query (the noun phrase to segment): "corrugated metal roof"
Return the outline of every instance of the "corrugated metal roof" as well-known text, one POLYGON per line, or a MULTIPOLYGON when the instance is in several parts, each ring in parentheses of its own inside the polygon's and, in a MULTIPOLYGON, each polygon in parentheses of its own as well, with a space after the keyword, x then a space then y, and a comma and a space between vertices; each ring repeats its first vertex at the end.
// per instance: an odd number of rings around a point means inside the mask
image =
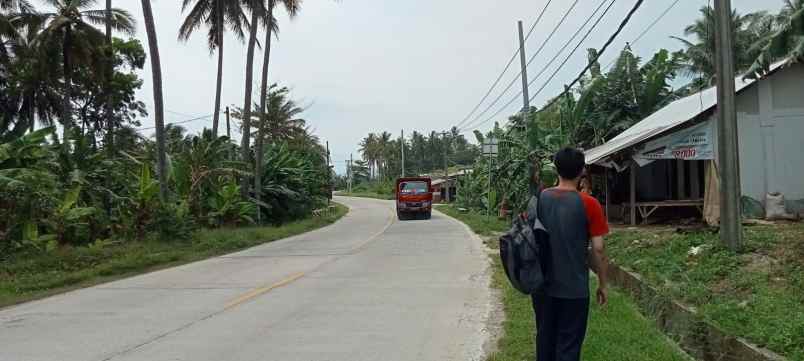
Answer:
MULTIPOLYGON (((712 87, 700 92, 675 101, 644 119, 601 146, 585 151, 587 164, 594 164, 617 152, 642 142, 653 137, 664 133, 695 118, 701 114, 717 106, 717 87, 712 87)), ((743 79, 743 75, 735 78, 736 92, 740 92, 755 82, 757 80, 743 79)), ((772 65, 770 74, 787 64, 789 60, 782 60, 772 65)))

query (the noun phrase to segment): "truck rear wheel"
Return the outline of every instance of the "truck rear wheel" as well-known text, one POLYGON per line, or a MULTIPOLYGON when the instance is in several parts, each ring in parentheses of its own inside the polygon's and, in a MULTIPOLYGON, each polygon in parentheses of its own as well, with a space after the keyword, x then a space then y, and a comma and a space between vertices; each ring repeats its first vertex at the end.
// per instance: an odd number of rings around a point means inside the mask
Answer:
POLYGON ((397 210, 397 216, 398 220, 402 221, 406 220, 406 214, 404 212, 397 210))
POLYGON ((432 211, 427 211, 424 216, 424 217, 426 220, 430 220, 432 215, 432 211))

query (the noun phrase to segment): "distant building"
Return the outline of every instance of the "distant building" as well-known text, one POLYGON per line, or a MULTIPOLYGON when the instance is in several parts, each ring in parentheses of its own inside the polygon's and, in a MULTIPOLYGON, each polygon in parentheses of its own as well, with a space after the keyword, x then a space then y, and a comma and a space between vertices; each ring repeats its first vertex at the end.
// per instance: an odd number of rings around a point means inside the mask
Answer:
POLYGON ((440 176, 436 174, 431 175, 432 179, 432 187, 436 189, 436 193, 434 195, 434 202, 445 203, 450 203, 455 201, 459 190, 458 183, 458 179, 463 176, 471 173, 471 170, 465 170, 461 170, 451 173, 450 172, 446 178, 442 173, 440 176))

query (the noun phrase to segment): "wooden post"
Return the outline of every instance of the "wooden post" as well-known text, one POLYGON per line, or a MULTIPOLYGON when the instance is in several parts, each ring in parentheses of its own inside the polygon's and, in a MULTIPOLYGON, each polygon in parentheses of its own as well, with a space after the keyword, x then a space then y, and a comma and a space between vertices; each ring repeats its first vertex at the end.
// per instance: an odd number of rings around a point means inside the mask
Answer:
POLYGON ((679 200, 683 200, 687 199, 686 194, 685 179, 686 181, 685 172, 685 161, 678 159, 676 161, 677 194, 679 200))
POLYGON ((700 165, 703 161, 692 161, 690 169, 690 172, 689 176, 691 181, 691 185, 690 194, 691 199, 697 200, 702 198, 700 188, 701 190, 700 179, 700 165))
POLYGON ((630 169, 630 215, 631 225, 634 226, 636 225, 636 179, 637 165, 635 162, 631 164, 630 169))

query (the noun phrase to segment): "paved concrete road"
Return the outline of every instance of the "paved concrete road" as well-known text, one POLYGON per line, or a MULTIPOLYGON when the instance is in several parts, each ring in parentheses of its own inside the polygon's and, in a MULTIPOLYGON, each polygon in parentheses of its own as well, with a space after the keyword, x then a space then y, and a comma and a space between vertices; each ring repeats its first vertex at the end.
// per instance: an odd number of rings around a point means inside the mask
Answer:
POLYGON ((5 309, 0 311, 0 361, 188 360, 199 361, 246 360, 275 361, 398 360, 481 360, 490 300, 487 258, 479 243, 463 225, 436 212, 431 221, 395 221, 392 202, 342 197, 339 201, 350 206, 351 212, 342 221, 323 229, 229 255, 111 283, 5 309))

